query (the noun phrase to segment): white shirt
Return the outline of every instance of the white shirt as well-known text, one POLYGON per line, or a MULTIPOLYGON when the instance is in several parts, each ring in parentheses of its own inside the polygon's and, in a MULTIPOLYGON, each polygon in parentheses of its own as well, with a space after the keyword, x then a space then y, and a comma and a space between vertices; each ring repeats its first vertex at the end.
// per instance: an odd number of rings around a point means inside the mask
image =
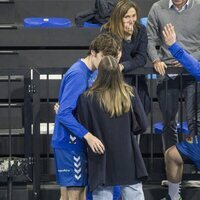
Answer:
POLYGON ((186 4, 181 7, 183 8, 180 9, 178 8, 174 5, 172 0, 169 0, 169 8, 174 7, 179 13, 185 10, 186 10, 189 5, 189 1, 191 0, 187 0, 186 4))

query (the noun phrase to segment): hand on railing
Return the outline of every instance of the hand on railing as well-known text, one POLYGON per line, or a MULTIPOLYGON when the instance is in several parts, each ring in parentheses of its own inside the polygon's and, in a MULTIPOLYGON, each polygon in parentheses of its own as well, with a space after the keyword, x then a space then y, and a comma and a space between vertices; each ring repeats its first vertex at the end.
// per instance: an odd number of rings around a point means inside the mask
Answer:
POLYGON ((174 67, 182 67, 182 65, 177 61, 173 61, 172 64, 174 67))
POLYGON ((166 70, 165 70, 167 67, 167 65, 163 62, 159 60, 157 60, 153 62, 154 67, 157 72, 161 75, 164 76, 166 72, 166 70))

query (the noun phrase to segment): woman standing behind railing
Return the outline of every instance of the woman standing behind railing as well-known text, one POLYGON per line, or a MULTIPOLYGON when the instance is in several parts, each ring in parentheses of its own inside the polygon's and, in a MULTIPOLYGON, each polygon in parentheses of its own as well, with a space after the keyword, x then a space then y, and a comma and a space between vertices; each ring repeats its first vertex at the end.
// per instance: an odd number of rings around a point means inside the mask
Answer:
MULTIPOLYGON (((137 68, 142 67, 146 64, 147 58, 147 43, 148 43, 146 30, 145 25, 139 24, 138 20, 139 14, 139 9, 137 5, 131 0, 119 0, 115 7, 109 20, 102 28, 101 32, 107 31, 115 34, 122 39, 122 56, 120 60, 120 66, 123 73, 129 72, 137 68)), ((138 83, 136 80, 136 76, 126 77, 126 82, 133 86, 137 86, 138 93, 144 107, 146 113, 148 114, 150 110, 150 101, 145 75, 138 75, 138 83)))

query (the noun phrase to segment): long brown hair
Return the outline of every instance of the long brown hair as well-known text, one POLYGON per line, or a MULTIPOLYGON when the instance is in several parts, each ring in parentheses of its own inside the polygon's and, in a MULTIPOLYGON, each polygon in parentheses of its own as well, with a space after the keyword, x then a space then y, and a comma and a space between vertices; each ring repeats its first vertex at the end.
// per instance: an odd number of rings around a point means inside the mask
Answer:
MULTIPOLYGON (((136 12, 137 18, 138 20, 139 16, 139 9, 135 2, 134 2, 131 0, 119 0, 116 5, 113 11, 109 20, 106 24, 103 25, 103 28, 114 34, 115 34, 121 38, 121 39, 125 39, 125 35, 124 31, 123 22, 122 23, 123 18, 126 14, 130 8, 134 8, 136 12)), ((138 21, 137 21, 134 26, 134 32, 138 30, 139 25, 138 21)))
POLYGON ((114 57, 110 56, 105 56, 101 61, 98 68, 98 75, 96 80, 93 85, 86 93, 86 95, 91 96, 89 95, 94 96, 95 94, 100 105, 111 117, 115 116, 119 116, 127 112, 131 109, 131 96, 133 96, 133 92, 132 87, 125 83, 123 79, 123 76, 120 70, 119 65, 114 57))

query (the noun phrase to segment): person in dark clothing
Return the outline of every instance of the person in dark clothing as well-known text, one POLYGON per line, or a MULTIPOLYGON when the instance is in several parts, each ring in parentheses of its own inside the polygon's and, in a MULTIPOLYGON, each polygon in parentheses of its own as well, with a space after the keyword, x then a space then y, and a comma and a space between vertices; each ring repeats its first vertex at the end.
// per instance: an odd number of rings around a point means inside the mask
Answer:
MULTIPOLYGON (((107 31, 115 34, 122 39, 122 55, 120 61, 120 66, 124 74, 140 67, 144 67, 147 61, 147 42, 148 44, 146 29, 144 25, 138 23, 138 19, 139 15, 138 6, 134 2, 130 0, 124 1, 118 1, 116 5, 108 22, 102 28, 103 32, 107 31)), ((125 79, 127 83, 133 86, 137 86, 137 90, 145 110, 148 115, 150 108, 150 99, 147 86, 146 79, 144 75, 138 75, 138 81, 136 81, 136 76, 126 77, 125 79)))
POLYGON ((91 148, 88 148, 88 180, 90 189, 93 191, 93 200, 104 199, 109 200, 113 198, 112 190, 114 185, 120 185, 122 193, 122 198, 128 200, 143 200, 144 197, 141 180, 147 178, 147 173, 138 144, 134 136, 134 131, 133 127, 137 123, 140 128, 141 133, 145 131, 147 126, 147 117, 139 97, 138 96, 136 90, 124 82, 122 73, 116 59, 111 56, 105 56, 101 61, 98 68, 98 76, 92 87, 79 97, 77 111, 80 122, 99 139, 105 147, 105 151, 104 154, 97 154, 92 151, 91 148))

